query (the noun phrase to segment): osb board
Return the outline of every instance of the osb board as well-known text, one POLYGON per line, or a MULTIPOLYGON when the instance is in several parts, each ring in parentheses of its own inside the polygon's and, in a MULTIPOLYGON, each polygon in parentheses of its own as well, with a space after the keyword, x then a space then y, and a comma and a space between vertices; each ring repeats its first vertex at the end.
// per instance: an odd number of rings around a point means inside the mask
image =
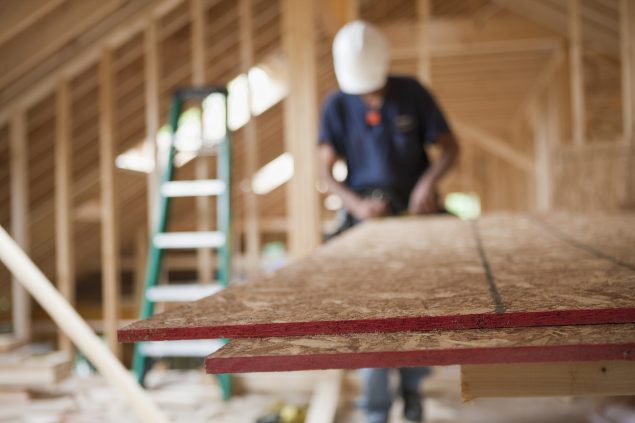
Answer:
POLYGON ((547 327, 486 329, 442 331, 349 334, 343 335, 318 335, 310 337, 278 337, 237 339, 206 358, 205 365, 208 373, 229 373, 329 369, 345 369, 375 367, 382 368, 435 365, 515 363, 612 360, 635 360, 635 324, 547 327))
MULTIPOLYGON (((600 256, 574 242, 556 234, 538 217, 527 215, 496 214, 484 217, 477 222, 462 221, 451 216, 428 218, 416 217, 384 219, 363 224, 268 278, 233 286, 218 294, 133 324, 119 331, 120 342, 224 337, 284 336, 362 332, 392 332, 414 330, 482 328, 549 325, 621 323, 635 322, 635 270, 604 255, 600 256)), ((625 245, 629 250, 613 249, 623 255, 635 250, 635 244, 619 232, 615 237, 615 246, 625 245)), ((635 224, 635 214, 624 219, 635 224)))

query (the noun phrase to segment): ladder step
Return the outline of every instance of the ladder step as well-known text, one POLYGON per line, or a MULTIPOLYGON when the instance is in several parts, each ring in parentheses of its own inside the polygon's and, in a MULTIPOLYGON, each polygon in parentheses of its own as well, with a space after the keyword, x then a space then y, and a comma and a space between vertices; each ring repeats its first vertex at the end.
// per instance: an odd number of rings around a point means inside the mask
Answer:
POLYGON ((219 248, 225 244, 225 235, 221 232, 217 231, 203 232, 175 232, 161 233, 154 236, 154 246, 161 249, 185 249, 208 248, 219 248))
POLYGON ((160 341, 144 342, 140 343, 140 353, 148 357, 205 357, 223 347, 225 343, 221 340, 187 340, 183 341, 160 341))
POLYGON ((146 292, 146 297, 148 301, 159 302, 184 302, 195 301, 214 294, 222 290, 224 286, 218 283, 206 284, 191 283, 193 284, 183 284, 161 285, 149 288, 146 292))
POLYGON ((169 181, 162 184, 161 189, 161 194, 166 197, 180 197, 203 196, 209 196, 220 195, 225 192, 225 184, 223 181, 216 179, 209 179, 207 180, 177 181, 169 181))

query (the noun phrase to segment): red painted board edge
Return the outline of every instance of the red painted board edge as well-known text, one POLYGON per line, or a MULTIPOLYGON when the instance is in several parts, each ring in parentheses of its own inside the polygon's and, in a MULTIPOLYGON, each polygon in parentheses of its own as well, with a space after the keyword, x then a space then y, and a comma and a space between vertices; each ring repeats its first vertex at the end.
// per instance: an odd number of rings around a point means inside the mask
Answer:
POLYGON ((205 326, 194 326, 147 328, 123 328, 118 331, 118 342, 133 342, 171 340, 265 337, 304 336, 309 335, 414 331, 469 329, 487 329, 517 327, 595 324, 635 323, 635 308, 609 308, 605 309, 579 310, 560 310, 525 312, 487 313, 469 314, 449 316, 431 316, 373 319, 270 323, 205 326))
POLYGON ((555 362, 613 360, 635 360, 635 343, 626 344, 607 344, 516 347, 490 348, 444 349, 424 351, 374 352, 297 355, 216 358, 209 356, 204 360, 207 373, 235 373, 338 369, 379 368, 481 364, 555 362))

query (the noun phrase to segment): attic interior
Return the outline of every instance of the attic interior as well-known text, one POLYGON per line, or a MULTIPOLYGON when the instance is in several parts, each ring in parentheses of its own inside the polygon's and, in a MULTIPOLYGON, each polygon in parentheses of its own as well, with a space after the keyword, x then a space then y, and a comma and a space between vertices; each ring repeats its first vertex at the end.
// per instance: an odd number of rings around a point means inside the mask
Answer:
MULTIPOLYGON (((445 208, 467 218, 494 212, 559 212, 610 213, 635 211, 635 4, 628 0, 130 0, 6 0, 0 3, 0 226, 6 230, 120 360, 129 365, 133 354, 131 345, 117 343, 117 329, 140 317, 150 237, 156 222, 161 159, 170 141, 169 114, 174 91, 185 86, 227 86, 230 163, 231 281, 243 281, 259 277, 313 251, 337 225, 343 200, 327 191, 318 178, 316 150, 318 120, 323 100, 337 88, 331 48, 336 31, 347 22, 359 18, 376 25, 390 41, 390 73, 415 76, 432 92, 445 113, 462 149, 458 161, 439 185, 445 208)), ((7 267, 0 263, 0 333, 17 335, 20 340, 76 354, 76 350, 44 309, 27 295, 7 267)), ((193 154, 208 123, 205 111, 186 104, 176 136, 175 179, 208 179, 219 172, 217 156, 193 154)), ((182 284, 215 279, 217 255, 210 251, 175 250, 165 254, 162 279, 182 284)), ((168 231, 212 231, 219 216, 215 199, 187 197, 173 202, 168 231)), ((596 405, 542 400, 546 411, 529 421, 590 421, 579 411, 596 405)), ((487 403, 475 418, 459 404, 448 419, 443 418, 446 402, 432 409, 433 421, 473 421, 490 418, 498 405, 487 403)), ((270 382, 256 378, 242 381, 247 391, 268 385, 300 384, 302 393, 320 377, 287 374, 270 382)), ((442 369, 429 390, 442 390, 455 375, 442 369)), ((530 406, 515 399, 501 406, 513 413, 530 406)), ((270 399, 258 397, 243 408, 268 407, 270 399)), ((345 181, 346 165, 338 162, 334 177, 345 181)), ((217 418, 199 421, 256 421, 251 417, 217 418)), ((336 421, 358 421, 340 410, 336 421)), ((356 390, 355 379, 342 389, 356 390)), ((278 385, 273 395, 288 395, 278 385)), ((194 369, 191 360, 179 365, 194 369)), ((432 159, 440 153, 431 145, 432 159)))

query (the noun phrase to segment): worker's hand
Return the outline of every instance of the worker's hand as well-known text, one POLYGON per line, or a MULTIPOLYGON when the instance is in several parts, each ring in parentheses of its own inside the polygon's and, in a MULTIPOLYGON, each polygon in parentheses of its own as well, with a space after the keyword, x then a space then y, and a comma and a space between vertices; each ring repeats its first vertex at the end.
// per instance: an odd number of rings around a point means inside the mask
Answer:
POLYGON ((349 212, 357 219, 361 221, 371 218, 377 217, 384 216, 388 214, 388 204, 384 201, 379 199, 367 198, 360 198, 355 204, 353 208, 349 212))
POLYGON ((438 207, 435 188, 434 185, 423 179, 418 182, 410 196, 409 205, 409 210, 411 214, 428 214, 438 212, 438 207))

